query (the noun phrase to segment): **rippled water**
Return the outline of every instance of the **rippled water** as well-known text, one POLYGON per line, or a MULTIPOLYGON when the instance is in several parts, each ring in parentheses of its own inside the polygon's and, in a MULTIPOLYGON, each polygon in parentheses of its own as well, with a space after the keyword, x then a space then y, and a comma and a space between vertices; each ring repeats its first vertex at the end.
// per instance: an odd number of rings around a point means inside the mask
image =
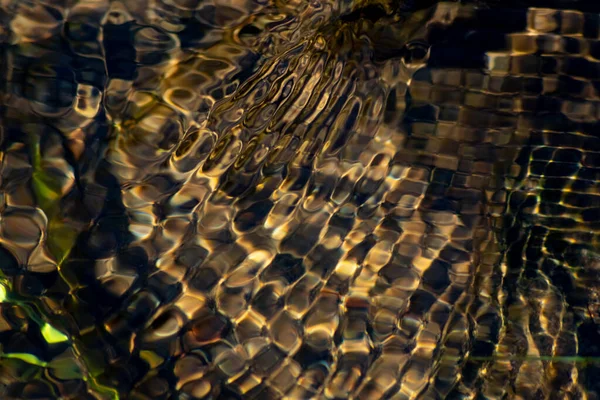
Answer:
POLYGON ((2 142, 0 180, 0 399, 599 399, 600 393, 600 16, 589 1, 568 3, 581 11, 511 6, 416 1, 312 0, 1 0, 0 5, 0 133, 2 142))

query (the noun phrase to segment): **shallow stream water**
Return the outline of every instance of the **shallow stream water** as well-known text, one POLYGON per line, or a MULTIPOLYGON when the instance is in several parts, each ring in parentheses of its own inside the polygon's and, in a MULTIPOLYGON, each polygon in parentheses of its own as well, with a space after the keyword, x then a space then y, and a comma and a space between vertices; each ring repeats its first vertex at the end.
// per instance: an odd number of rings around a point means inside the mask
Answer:
POLYGON ((0 399, 398 399, 600 399, 600 14, 590 2, 486 2, 275 0, 0 0, 0 399))

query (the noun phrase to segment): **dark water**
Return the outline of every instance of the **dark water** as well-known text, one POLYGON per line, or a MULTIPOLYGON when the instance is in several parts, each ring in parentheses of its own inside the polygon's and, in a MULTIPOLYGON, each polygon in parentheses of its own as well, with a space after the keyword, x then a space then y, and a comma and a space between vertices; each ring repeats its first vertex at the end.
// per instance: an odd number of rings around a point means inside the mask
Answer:
POLYGON ((600 389, 600 6, 583 1, 438 3, 432 1, 182 0, 1 0, 0 5, 0 271, 0 399, 599 399, 600 389))

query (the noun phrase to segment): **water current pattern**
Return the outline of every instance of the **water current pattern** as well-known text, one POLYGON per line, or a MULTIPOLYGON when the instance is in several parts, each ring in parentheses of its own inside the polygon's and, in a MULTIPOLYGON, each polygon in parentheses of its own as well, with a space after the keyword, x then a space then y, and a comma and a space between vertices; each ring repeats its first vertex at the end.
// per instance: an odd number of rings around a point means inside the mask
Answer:
POLYGON ((458 2, 362 0, 0 0, 0 399, 116 400, 262 399, 600 399, 600 6, 591 1, 458 2))

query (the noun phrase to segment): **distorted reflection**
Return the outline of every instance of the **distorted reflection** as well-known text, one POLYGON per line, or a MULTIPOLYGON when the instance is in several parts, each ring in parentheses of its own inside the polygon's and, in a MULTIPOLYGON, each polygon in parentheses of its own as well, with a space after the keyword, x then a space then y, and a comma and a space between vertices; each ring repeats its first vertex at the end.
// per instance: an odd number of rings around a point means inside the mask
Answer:
POLYGON ((0 132, 2 142, 0 180, 0 399, 598 399, 600 395, 600 106, 600 15, 588 1, 508 3, 360 0, 3 0, 0 4, 0 132))

